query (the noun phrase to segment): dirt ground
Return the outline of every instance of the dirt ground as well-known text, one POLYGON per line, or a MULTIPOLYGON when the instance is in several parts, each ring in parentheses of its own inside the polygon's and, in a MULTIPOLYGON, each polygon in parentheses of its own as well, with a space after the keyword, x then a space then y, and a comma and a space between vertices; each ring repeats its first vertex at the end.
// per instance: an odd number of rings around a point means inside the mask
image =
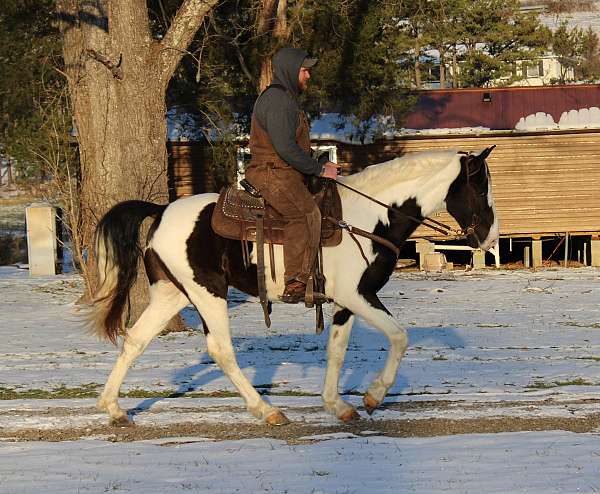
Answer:
MULTIPOLYGON (((49 430, 29 429, 20 429, 16 431, 0 430, 0 438, 4 440, 21 441, 68 441, 86 437, 101 437, 109 441, 122 442, 174 437, 178 438, 194 436, 218 440, 234 440, 256 438, 270 438, 284 440, 291 444, 313 441, 306 436, 336 433, 350 433, 358 435, 366 433, 395 437, 427 437, 464 434, 559 430, 583 433, 600 430, 600 412, 583 416, 563 417, 517 417, 505 416, 454 420, 433 418, 413 420, 394 419, 390 420, 374 420, 363 418, 352 423, 326 426, 304 422, 295 422, 279 427, 268 426, 257 421, 240 423, 188 422, 174 423, 164 426, 135 426, 119 428, 106 425, 99 425, 82 428, 57 428, 49 430)), ((388 405, 384 408, 400 411, 457 406, 455 402, 434 402, 399 403, 388 405)), ((512 406, 527 407, 529 403, 521 401, 476 405, 487 408, 504 409, 512 406)), ((560 403, 565 407, 584 404, 600 407, 600 400, 587 399, 560 403)), ((68 408, 56 409, 47 409, 46 413, 50 415, 69 414, 68 408)), ((539 407, 541 402, 530 402, 530 406, 539 407)), ((36 413, 25 410, 21 415, 36 413)), ((87 413, 95 413, 95 409, 88 409, 87 413)), ((362 409, 362 417, 367 417, 362 409)))

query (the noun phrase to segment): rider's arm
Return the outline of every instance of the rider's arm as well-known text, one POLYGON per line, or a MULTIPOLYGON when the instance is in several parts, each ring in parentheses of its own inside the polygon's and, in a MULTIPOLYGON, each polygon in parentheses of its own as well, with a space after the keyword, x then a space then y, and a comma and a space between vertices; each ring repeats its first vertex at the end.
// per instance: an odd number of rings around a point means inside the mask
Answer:
POLYGON ((299 110, 295 103, 282 91, 272 89, 268 103, 260 120, 270 138, 276 152, 285 162, 302 173, 309 175, 318 175, 322 173, 323 167, 300 147, 296 142, 296 133, 299 122, 299 110))

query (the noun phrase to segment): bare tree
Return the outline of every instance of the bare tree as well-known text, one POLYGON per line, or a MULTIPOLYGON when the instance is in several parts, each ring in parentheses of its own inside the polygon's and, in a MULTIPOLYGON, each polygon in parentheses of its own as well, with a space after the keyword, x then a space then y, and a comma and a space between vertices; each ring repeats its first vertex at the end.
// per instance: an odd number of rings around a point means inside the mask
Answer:
POLYGON ((546 0, 542 2, 548 12, 556 15, 575 12, 589 12, 597 10, 596 1, 592 0, 546 0))
MULTIPOLYGON (((158 202, 167 202, 166 102, 165 95, 168 84, 204 18, 218 0, 183 0, 163 39, 154 39, 151 31, 146 0, 57 0, 57 6, 63 40, 63 53, 80 153, 81 171, 80 209, 83 247, 90 251, 93 230, 99 218, 118 201, 136 199, 158 202)), ((132 318, 136 318, 143 306, 146 283, 137 282, 132 299, 132 318)), ((93 285, 95 280, 88 278, 88 283, 93 285)))

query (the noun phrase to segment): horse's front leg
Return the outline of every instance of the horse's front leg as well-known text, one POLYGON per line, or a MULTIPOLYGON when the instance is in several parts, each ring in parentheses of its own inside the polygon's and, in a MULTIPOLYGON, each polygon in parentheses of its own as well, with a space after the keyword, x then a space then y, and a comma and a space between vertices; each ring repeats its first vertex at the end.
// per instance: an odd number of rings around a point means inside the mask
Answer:
POLYGON ((354 315, 350 310, 341 307, 336 304, 334 310, 332 324, 330 329, 327 350, 327 367, 325 381, 322 396, 325 409, 338 417, 341 421, 348 422, 360 418, 355 408, 341 398, 338 388, 340 372, 343 364, 354 319, 354 315))
POLYGON ((377 377, 372 382, 363 398, 365 409, 370 415, 382 403, 389 389, 395 382, 399 365, 406 351, 408 344, 407 332, 395 320, 375 294, 359 299, 356 304, 351 305, 352 309, 368 323, 383 332, 387 337, 390 343, 390 347, 384 367, 377 377))

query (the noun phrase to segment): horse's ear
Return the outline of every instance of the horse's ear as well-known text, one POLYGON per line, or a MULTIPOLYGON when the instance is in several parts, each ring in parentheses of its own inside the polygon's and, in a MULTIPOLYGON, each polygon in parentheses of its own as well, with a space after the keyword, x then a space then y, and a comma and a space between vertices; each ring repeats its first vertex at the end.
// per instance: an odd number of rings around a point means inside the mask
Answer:
POLYGON ((483 160, 487 159, 488 155, 489 156, 496 146, 497 145, 492 145, 484 150, 478 157, 479 158, 483 160))

